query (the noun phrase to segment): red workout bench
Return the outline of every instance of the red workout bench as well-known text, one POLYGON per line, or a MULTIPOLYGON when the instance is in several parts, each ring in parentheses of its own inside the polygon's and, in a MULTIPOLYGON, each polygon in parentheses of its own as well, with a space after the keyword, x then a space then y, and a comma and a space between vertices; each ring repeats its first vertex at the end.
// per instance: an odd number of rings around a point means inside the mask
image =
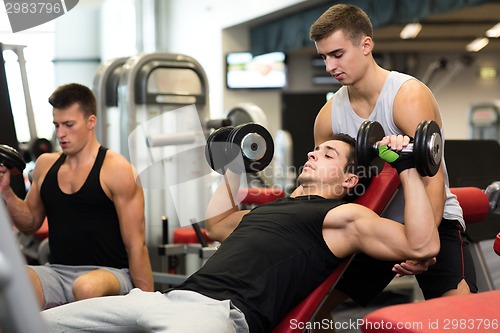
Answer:
POLYGON ((443 297, 421 302, 390 306, 374 311, 364 317, 363 322, 360 328, 363 333, 400 333, 463 332, 471 333, 500 332, 500 318, 499 314, 500 302, 500 289, 476 294, 443 297))
MULTIPOLYGON (((362 333, 420 333, 449 331, 454 332, 500 332, 500 290, 493 290, 470 295, 453 296, 443 297, 426 301, 385 307, 374 311, 364 317, 361 329, 362 333)), ((461 206, 466 224, 482 222, 490 210, 488 198, 481 189, 474 187, 462 187, 460 188, 451 188, 451 192, 456 195, 461 206)), ((500 232, 494 243, 493 249, 500 255, 500 232)), ((480 251, 479 244, 471 243, 471 251, 480 251)))
MULTIPOLYGON (((340 266, 335 269, 327 279, 316 288, 313 292, 290 311, 273 330, 273 333, 298 333, 302 332, 301 325, 292 325, 292 323, 299 323, 304 324, 313 320, 317 312, 332 290, 354 256, 349 256, 340 266)), ((356 203, 363 205, 371 209, 378 214, 381 214, 392 198, 400 183, 399 177, 395 169, 386 164, 380 174, 373 178, 365 193, 356 200, 356 203)))

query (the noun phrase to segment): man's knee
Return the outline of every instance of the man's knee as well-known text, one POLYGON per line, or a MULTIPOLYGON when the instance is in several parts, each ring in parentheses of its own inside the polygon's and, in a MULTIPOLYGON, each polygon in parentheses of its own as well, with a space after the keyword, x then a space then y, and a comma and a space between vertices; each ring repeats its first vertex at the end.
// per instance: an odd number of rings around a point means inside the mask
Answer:
POLYGON ((35 294, 38 300, 40 306, 43 306, 45 303, 45 299, 41 282, 38 276, 31 268, 27 267, 26 269, 32 285, 34 289, 35 294))
POLYGON ((99 269, 82 274, 75 280, 72 289, 76 301, 80 300, 97 297, 105 296, 120 295, 120 283, 116 277, 109 271, 99 269))

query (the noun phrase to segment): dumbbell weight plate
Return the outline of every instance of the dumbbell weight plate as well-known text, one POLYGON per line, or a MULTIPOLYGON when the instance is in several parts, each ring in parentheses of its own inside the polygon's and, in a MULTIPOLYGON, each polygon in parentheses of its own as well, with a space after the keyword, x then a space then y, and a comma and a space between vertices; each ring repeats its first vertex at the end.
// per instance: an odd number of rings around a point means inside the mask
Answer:
POLYGON ((26 164, 24 160, 19 152, 13 148, 7 145, 2 144, 0 147, 0 164, 5 166, 11 170, 12 175, 18 175, 22 173, 26 166, 26 164))
POLYGON ((442 139, 440 129, 436 122, 431 120, 423 120, 416 128, 413 149, 413 153, 414 155, 416 168, 420 175, 432 177, 436 174, 440 166, 442 155, 442 139))
POLYGON ((376 146, 377 142, 383 139, 385 132, 380 123, 374 121, 366 120, 361 125, 358 131, 357 138, 356 149, 358 164, 361 167, 366 169, 360 171, 367 177, 378 175, 383 168, 385 162, 378 156, 378 152, 376 146))
POLYGON ((230 134, 234 127, 230 126, 226 126, 218 129, 212 132, 207 139, 207 143, 205 147, 205 156, 208 163, 212 169, 221 174, 224 174, 227 168, 227 166, 231 160, 228 155, 227 146, 227 140, 230 134))
POLYGON ((248 172, 249 173, 261 171, 270 164, 274 154, 274 145, 272 137, 265 127, 254 123, 250 123, 237 126, 231 131, 228 140, 228 145, 229 157, 231 160, 229 167, 233 172, 238 173, 248 172))

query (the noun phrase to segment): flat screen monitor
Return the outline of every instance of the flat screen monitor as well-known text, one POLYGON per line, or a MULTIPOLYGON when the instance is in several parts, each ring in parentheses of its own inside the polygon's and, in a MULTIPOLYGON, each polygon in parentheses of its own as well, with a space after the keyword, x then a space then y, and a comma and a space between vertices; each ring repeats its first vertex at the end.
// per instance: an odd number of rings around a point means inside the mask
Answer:
POLYGON ((273 52, 255 56, 248 52, 235 52, 226 54, 226 84, 229 89, 251 89, 282 88, 286 87, 287 83, 286 55, 282 52, 273 52))

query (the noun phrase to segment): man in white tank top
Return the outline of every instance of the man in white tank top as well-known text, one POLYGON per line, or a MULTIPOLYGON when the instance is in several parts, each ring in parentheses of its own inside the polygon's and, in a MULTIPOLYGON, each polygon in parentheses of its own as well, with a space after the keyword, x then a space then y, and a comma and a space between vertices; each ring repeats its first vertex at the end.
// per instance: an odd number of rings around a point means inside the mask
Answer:
MULTIPOLYGON (((414 137, 415 129, 422 120, 435 120, 440 127, 443 135, 443 125, 438 105, 432 93, 426 85, 411 76, 387 70, 379 66, 373 58, 372 51, 374 46, 372 25, 366 13, 356 6, 339 4, 331 7, 311 26, 310 37, 315 43, 318 53, 324 60, 326 69, 342 86, 322 108, 317 116, 314 127, 315 145, 319 145, 335 133, 343 132, 355 137, 362 122, 368 119, 377 121, 381 123, 387 135, 405 134, 414 137)), ((466 294, 477 291, 474 268, 467 242, 463 239, 465 227, 461 209, 456 198, 449 190, 446 168, 444 161, 436 176, 423 178, 429 198, 433 204, 434 215, 440 232, 441 250, 434 265, 430 261, 417 263, 413 262, 395 263, 382 262, 368 257, 360 258, 359 262, 353 262, 324 308, 320 316, 329 317, 332 308, 349 296, 359 303, 365 305, 387 285, 397 272, 400 275, 415 274, 425 297, 431 298, 449 295, 466 294)), ((396 202, 394 207, 390 207, 389 212, 391 218, 402 222, 403 206, 401 202, 396 202)), ((402 143, 393 138, 392 148, 401 149, 402 143)))

